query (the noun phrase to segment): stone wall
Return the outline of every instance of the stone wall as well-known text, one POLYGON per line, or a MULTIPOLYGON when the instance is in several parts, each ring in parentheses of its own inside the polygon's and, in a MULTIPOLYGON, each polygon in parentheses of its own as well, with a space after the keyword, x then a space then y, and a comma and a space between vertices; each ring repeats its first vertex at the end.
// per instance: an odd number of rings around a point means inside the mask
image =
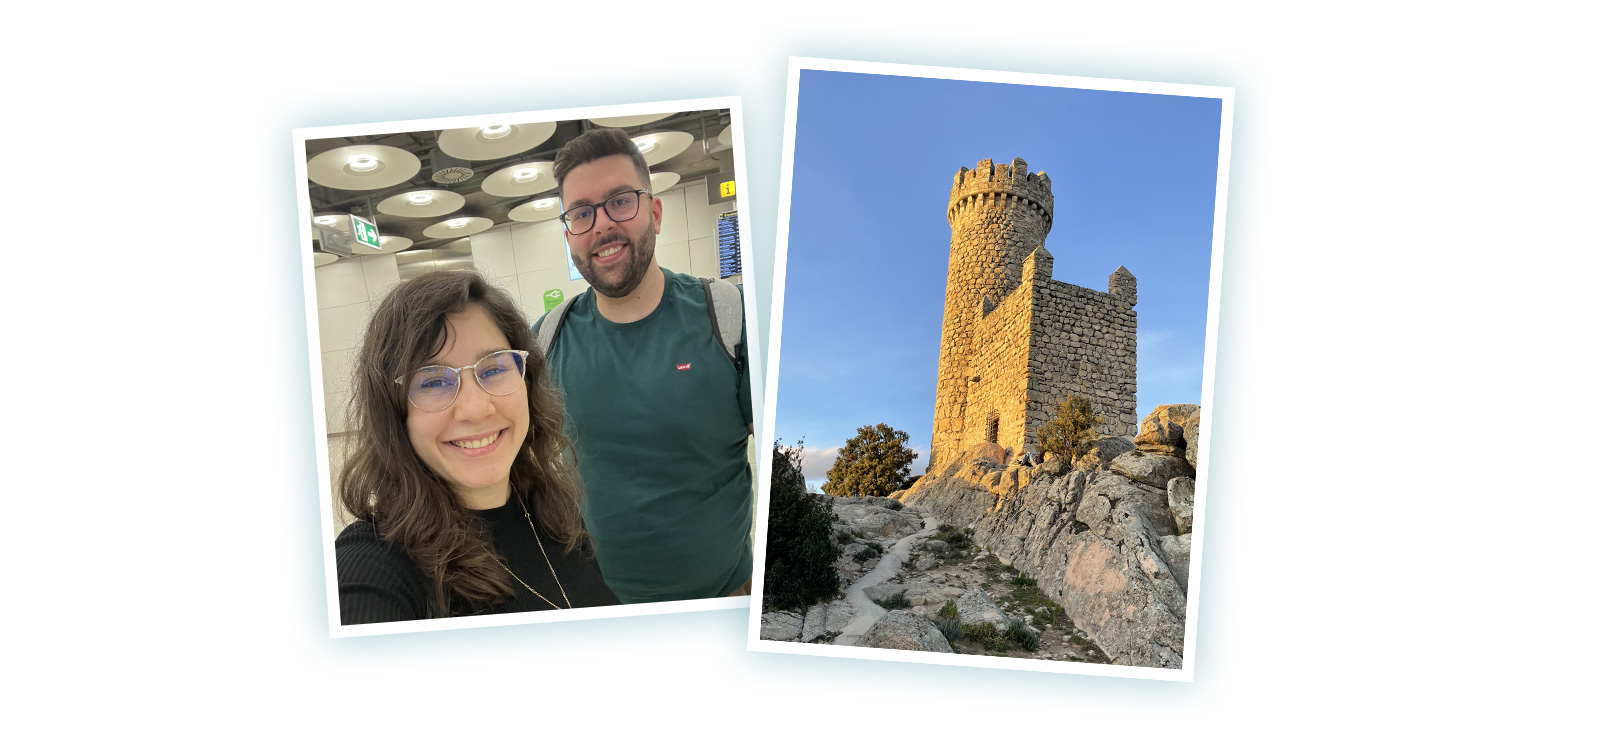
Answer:
POLYGON ((1088 398, 1103 421, 1102 434, 1133 436, 1137 433, 1137 318, 1131 286, 1134 278, 1121 266, 1109 282, 1114 289, 1121 282, 1129 293, 1116 295, 1052 280, 1036 294, 1038 307, 1033 318, 1029 384, 1027 392, 1028 444, 1033 444, 1032 432, 1047 419, 1057 400, 1074 393, 1088 398))
POLYGON ((1032 292, 1019 288, 973 325, 972 351, 968 361, 967 403, 961 429, 961 440, 966 446, 986 440, 990 419, 998 419, 996 443, 1017 452, 1028 436, 1026 411, 1022 403, 1028 398, 1030 349, 1035 307, 1032 292))

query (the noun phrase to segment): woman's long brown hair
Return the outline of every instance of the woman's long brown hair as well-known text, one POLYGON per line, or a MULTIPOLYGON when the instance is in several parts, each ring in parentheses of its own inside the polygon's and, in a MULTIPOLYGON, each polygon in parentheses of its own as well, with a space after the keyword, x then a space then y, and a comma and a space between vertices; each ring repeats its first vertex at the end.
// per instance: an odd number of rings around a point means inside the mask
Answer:
POLYGON ((537 348, 524 315, 507 295, 471 271, 435 271, 406 281, 389 293, 372 316, 355 369, 349 428, 355 438, 339 480, 340 501, 353 517, 371 523, 383 539, 399 546, 434 584, 436 608, 446 616, 455 608, 471 613, 513 597, 512 576, 497 559, 485 522, 460 502, 452 489, 417 456, 406 427, 408 404, 404 386, 394 380, 407 377, 444 348, 447 317, 477 305, 486 311, 514 349, 529 350, 525 379, 530 418, 529 438, 510 468, 512 496, 521 498, 541 528, 573 551, 586 541, 579 505, 580 489, 570 442, 563 433, 564 408, 560 396, 548 378, 546 361, 537 348))

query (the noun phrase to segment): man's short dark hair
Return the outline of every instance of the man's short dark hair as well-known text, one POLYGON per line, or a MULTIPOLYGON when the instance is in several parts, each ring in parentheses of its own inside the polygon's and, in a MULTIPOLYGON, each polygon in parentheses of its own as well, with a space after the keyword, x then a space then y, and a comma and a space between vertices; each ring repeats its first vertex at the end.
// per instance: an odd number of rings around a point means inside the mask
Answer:
POLYGON ((631 138, 619 128, 597 128, 583 133, 568 142, 557 154, 554 161, 554 174, 558 184, 558 193, 564 197, 564 184, 566 177, 574 168, 600 158, 621 154, 628 155, 640 176, 642 186, 649 190, 650 176, 648 166, 642 154, 631 138))

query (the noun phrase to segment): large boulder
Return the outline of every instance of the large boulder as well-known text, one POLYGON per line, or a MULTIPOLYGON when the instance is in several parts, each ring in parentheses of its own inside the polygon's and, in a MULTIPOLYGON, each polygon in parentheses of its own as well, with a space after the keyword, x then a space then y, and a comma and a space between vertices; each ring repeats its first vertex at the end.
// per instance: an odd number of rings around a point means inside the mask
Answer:
POLYGON ((762 613, 760 638, 763 640, 790 641, 796 640, 800 635, 803 625, 803 618, 796 613, 787 611, 762 613))
POLYGON ((1072 467, 1087 470, 1105 470, 1110 469, 1112 462, 1121 455, 1135 449, 1134 442, 1128 438, 1119 436, 1104 436, 1094 441, 1086 453, 1072 462, 1072 467))
POLYGON ((1138 449, 1148 452, 1181 458, 1185 457, 1188 444, 1188 435, 1191 424, 1197 438, 1200 406, 1192 404, 1171 404, 1156 407, 1141 423, 1139 434, 1135 437, 1134 442, 1138 449))
POLYGON ((1181 456, 1174 456, 1155 454, 1140 450, 1132 450, 1117 457, 1111 464, 1111 470, 1140 483, 1165 491, 1170 480, 1176 477, 1193 477, 1194 471, 1181 456))
POLYGON ((982 588, 974 588, 964 593, 955 601, 960 620, 964 624, 989 623, 1002 630, 1006 627, 1008 619, 1004 612, 998 607, 982 588))
POLYGON ((1200 439, 1200 433, 1202 412, 1197 410, 1192 419, 1184 424, 1186 444, 1185 458, 1191 467, 1197 469, 1197 456, 1200 439))
POLYGON ((869 630, 858 645, 867 647, 950 653, 954 652, 948 641, 932 622, 918 614, 902 610, 896 610, 888 613, 869 630))
POLYGON ((1170 480, 1167 487, 1169 509, 1175 522, 1178 534, 1192 533, 1193 511, 1193 504, 1195 492, 1195 482, 1193 478, 1181 477, 1170 480))
POLYGON ((1165 491, 1156 491, 1115 473, 1093 473, 1087 480, 1076 518, 1090 530, 1103 537, 1108 536, 1117 510, 1136 512, 1159 535, 1177 534, 1178 530, 1171 513, 1165 491))
POLYGON ((803 643, 809 643, 825 634, 827 622, 827 604, 819 603, 810 607, 805 614, 798 640, 803 643))
POLYGON ((919 531, 922 527, 920 516, 912 513, 882 509, 877 513, 869 514, 859 520, 847 521, 847 523, 868 537, 901 537, 919 531))
POLYGON ((1122 544, 1085 533, 1068 539, 1062 567, 1062 595, 1059 601, 1068 616, 1118 664, 1172 668, 1182 668, 1185 609, 1181 591, 1172 577, 1153 578, 1145 567, 1158 561, 1144 556, 1150 552, 1146 546, 1122 544))
POLYGON ((855 607, 846 600, 834 600, 827 605, 826 616, 825 633, 840 633, 855 616, 855 607))
POLYGON ((1164 536, 1160 538, 1161 549, 1166 558, 1173 576, 1182 590, 1187 594, 1192 534, 1183 534, 1174 536, 1164 536))

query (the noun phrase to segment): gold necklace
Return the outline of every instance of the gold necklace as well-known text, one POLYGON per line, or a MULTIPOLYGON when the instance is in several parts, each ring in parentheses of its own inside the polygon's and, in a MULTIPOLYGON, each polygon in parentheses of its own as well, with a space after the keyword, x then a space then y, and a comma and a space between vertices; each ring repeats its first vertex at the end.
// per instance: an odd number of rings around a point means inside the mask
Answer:
MULTIPOLYGON (((528 510, 525 501, 519 496, 519 503, 522 507, 526 519, 534 535, 542 554, 564 600, 567 604, 567 609, 573 609, 572 605, 549 559, 531 519, 531 515, 528 510)), ((497 557, 496 561, 530 592, 540 599, 547 602, 553 609, 561 609, 561 607, 550 600, 533 588, 497 557)))

